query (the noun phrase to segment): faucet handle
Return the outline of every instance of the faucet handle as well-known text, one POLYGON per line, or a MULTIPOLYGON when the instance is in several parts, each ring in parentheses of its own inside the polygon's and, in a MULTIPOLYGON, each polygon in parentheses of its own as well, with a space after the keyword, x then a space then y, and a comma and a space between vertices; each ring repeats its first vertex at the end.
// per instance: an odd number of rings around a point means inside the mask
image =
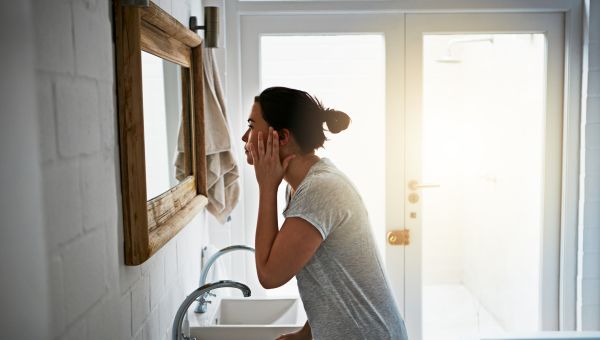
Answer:
POLYGON ((203 302, 209 301, 205 299, 210 296, 215 297, 216 297, 216 294, 210 292, 206 292, 202 295, 201 295, 194 300, 198 301, 202 303, 203 302))

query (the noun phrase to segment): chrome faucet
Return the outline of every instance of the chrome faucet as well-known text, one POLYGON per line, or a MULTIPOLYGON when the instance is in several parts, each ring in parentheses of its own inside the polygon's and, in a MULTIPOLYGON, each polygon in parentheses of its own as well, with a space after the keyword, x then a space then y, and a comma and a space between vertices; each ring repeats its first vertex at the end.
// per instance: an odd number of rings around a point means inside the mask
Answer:
POLYGON ((190 340, 189 334, 183 334, 183 325, 184 318, 189 307, 197 298, 214 289, 227 287, 240 289, 245 297, 249 297, 251 294, 250 288, 243 284, 238 282, 226 280, 216 282, 204 285, 194 291, 189 295, 186 298, 182 303, 176 313, 172 327, 172 340, 190 340))
MULTIPOLYGON (((200 276, 199 286, 201 287, 206 284, 206 279, 209 271, 211 267, 218 258, 223 255, 230 252, 237 250, 247 250, 253 252, 255 251, 254 248, 248 246, 242 245, 233 245, 224 248, 220 250, 210 257, 203 267, 200 276)), ((198 297, 198 305, 195 310, 196 313, 205 313, 207 309, 207 304, 211 302, 207 300, 208 296, 216 296, 210 292, 206 292, 206 293, 198 297)), ((203 256, 206 249, 206 246, 203 250, 203 256)))

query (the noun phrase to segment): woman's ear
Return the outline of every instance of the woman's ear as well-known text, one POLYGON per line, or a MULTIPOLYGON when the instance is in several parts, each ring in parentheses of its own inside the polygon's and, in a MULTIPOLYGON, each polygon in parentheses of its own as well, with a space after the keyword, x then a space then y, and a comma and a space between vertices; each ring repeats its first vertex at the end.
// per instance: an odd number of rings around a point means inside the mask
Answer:
POLYGON ((284 128, 277 131, 279 138, 280 146, 284 146, 288 144, 290 141, 290 132, 288 129, 284 128))

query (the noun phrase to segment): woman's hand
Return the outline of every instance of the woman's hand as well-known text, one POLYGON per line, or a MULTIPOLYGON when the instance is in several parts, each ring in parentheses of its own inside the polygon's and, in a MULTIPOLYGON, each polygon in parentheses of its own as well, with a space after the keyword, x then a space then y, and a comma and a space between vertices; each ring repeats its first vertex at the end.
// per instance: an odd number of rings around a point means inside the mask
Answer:
POLYGON ((284 174, 288 166, 290 161, 296 155, 289 155, 281 162, 279 152, 279 140, 277 132, 270 126, 267 138, 266 145, 263 141, 264 138, 261 130, 258 133, 258 138, 257 145, 250 143, 250 150, 257 180, 260 190, 276 190, 283 179, 284 174))
POLYGON ((291 333, 283 334, 277 337, 275 340, 312 340, 311 328, 307 321, 303 327, 299 330, 295 332, 291 333))
POLYGON ((308 337, 303 334, 301 330, 299 330, 299 331, 291 333, 283 334, 277 337, 276 340, 310 340, 313 338, 309 336, 308 337))

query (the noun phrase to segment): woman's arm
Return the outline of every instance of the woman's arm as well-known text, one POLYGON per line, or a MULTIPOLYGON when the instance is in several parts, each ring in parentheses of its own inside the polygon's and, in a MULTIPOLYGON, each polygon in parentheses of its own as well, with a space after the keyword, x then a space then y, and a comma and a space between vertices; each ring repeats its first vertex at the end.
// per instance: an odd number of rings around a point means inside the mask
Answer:
POLYGON ((301 218, 295 217, 287 218, 282 226, 278 231, 276 190, 265 192, 261 190, 255 242, 255 256, 258 276, 261 284, 264 288, 276 288, 286 283, 301 270, 314 254, 322 242, 322 236, 313 225, 301 218))
POLYGON ((322 237, 315 227, 305 220, 295 217, 286 219, 280 231, 278 227, 277 210, 277 190, 283 178, 284 173, 292 157, 289 157, 282 161, 279 158, 278 133, 269 128, 266 146, 263 142, 262 135, 259 131, 257 145, 250 146, 256 176, 259 186, 259 209, 257 223, 255 243, 255 255, 257 271, 260 283, 266 288, 276 288, 290 280, 308 261, 316 251, 322 242, 322 237))
POLYGON ((291 333, 283 334, 276 338, 276 340, 312 340, 312 335, 310 326, 308 322, 308 320, 303 327, 299 330, 295 332, 291 333))

